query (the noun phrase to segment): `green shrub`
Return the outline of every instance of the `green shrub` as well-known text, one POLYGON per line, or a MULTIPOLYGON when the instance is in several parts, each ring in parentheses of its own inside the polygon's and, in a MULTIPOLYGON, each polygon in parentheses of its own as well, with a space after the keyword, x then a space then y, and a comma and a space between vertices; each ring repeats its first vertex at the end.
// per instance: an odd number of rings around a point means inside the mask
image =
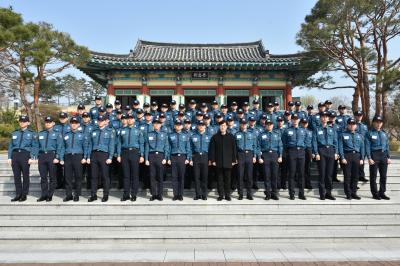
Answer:
POLYGON ((390 141, 389 145, 390 151, 399 151, 400 147, 400 143, 396 141, 390 141))
POLYGON ((9 143, 10 139, 11 138, 4 137, 0 137, 0 150, 7 150, 8 148, 9 143))
POLYGON ((17 128, 17 126, 12 124, 0 124, 0 137, 10 138, 11 137, 11 133, 17 128))

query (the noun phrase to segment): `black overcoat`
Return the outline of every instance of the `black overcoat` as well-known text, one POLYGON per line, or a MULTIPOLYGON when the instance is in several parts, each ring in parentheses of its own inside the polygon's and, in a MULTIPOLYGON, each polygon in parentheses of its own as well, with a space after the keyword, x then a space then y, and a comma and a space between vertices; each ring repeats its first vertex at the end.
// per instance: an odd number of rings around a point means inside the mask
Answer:
POLYGON ((236 143, 235 139, 233 135, 229 133, 224 134, 223 136, 219 130, 215 135, 213 135, 210 141, 209 148, 209 160, 216 163, 216 168, 232 168, 232 163, 237 162, 237 152, 236 143))

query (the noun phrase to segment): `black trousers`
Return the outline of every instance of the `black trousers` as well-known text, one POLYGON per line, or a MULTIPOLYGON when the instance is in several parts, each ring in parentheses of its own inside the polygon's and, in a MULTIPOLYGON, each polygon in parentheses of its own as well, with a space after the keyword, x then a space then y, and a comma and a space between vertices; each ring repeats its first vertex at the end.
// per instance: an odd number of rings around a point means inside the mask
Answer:
POLYGON ((304 174, 305 184, 306 186, 311 187, 311 170, 312 156, 312 152, 311 148, 307 148, 306 150, 305 148, 305 170, 304 174))
POLYGON ((64 188, 65 186, 65 178, 64 169, 64 165, 62 165, 58 163, 57 165, 56 163, 56 168, 57 184, 57 188, 64 188))
POLYGON ((226 197, 230 197, 231 193, 231 175, 232 169, 230 168, 217 168, 218 189, 218 193, 220 197, 224 196, 226 197))
POLYGON ((271 195, 271 193, 275 195, 277 194, 277 185, 278 175, 279 165, 278 160, 279 156, 277 152, 276 151, 273 151, 269 152, 263 152, 262 154, 262 158, 264 162, 263 164, 264 182, 265 191, 265 195, 271 195))
POLYGON ((253 156, 254 156, 252 152, 245 152, 241 151, 239 152, 238 153, 238 163, 237 167, 238 177, 238 193, 239 195, 243 195, 244 185, 248 196, 252 194, 253 178, 253 156))
POLYGON ((139 184, 139 161, 140 157, 138 149, 123 149, 121 152, 121 163, 123 176, 123 180, 124 196, 126 197, 133 196, 137 196, 139 184))
POLYGON ((65 170, 65 178, 66 196, 68 197, 72 196, 73 189, 75 186, 75 196, 80 196, 81 194, 82 188, 83 166, 81 162, 83 158, 83 154, 65 154, 64 162, 65 170))
POLYGON ((150 179, 149 170, 149 166, 148 166, 143 163, 139 165, 139 180, 142 184, 142 188, 145 189, 149 189, 150 187, 150 179))
POLYGON ((171 162, 172 180, 173 192, 174 196, 183 196, 184 186, 185 176, 186 166, 185 162, 186 158, 186 155, 182 154, 183 155, 171 155, 171 162))
POLYGON ((258 182, 260 178, 258 177, 262 176, 262 165, 257 163, 253 165, 253 186, 257 186, 258 182))
POLYGON ((287 186, 286 185, 288 180, 288 175, 289 171, 288 170, 289 166, 287 162, 287 153, 288 152, 284 151, 282 157, 282 162, 279 166, 279 171, 278 184, 278 188, 282 188, 287 186))
POLYGON ((83 166, 82 164, 83 170, 83 175, 86 180, 86 187, 87 189, 91 189, 91 168, 90 164, 84 164, 83 166))
POLYGON ((305 156, 305 151, 304 149, 290 148, 289 150, 288 148, 287 160, 287 164, 289 167, 289 192, 290 196, 295 194, 296 174, 298 178, 299 194, 300 195, 304 195, 304 178, 305 156))
POLYGON ((57 185, 57 178, 56 176, 57 164, 54 164, 53 161, 54 160, 56 156, 55 152, 50 152, 46 153, 39 153, 38 158, 38 166, 39 172, 41 179, 41 195, 44 197, 49 197, 53 196, 55 190, 57 185))
POLYGON ((162 196, 163 194, 163 182, 165 167, 162 163, 164 159, 164 154, 160 153, 156 154, 157 153, 150 153, 149 156, 150 167, 149 168, 150 182, 151 192, 152 196, 162 196))
POLYGON ((103 196, 108 196, 109 194, 110 181, 109 174, 109 165, 105 163, 108 158, 109 154, 105 152, 95 151, 93 152, 92 152, 90 160, 91 160, 91 172, 92 176, 91 185, 91 192, 92 196, 96 195, 98 186, 98 180, 101 179, 103 184, 103 196))
POLYGON ((321 147, 317 149, 320 156, 320 160, 318 161, 317 161, 319 173, 319 192, 320 196, 324 197, 326 194, 331 195, 332 187, 332 174, 335 161, 335 152, 333 147, 321 147))
POLYGON ((195 190, 196 196, 207 196, 208 192, 207 188, 208 182, 208 168, 209 170, 208 161, 208 154, 204 153, 201 154, 201 156, 198 152, 197 154, 193 154, 193 171, 195 183, 195 190))
POLYGON ((111 188, 113 185, 112 185, 115 181, 113 180, 116 180, 117 184, 117 188, 120 189, 124 187, 124 175, 122 171, 123 169, 121 163, 120 164, 117 160, 117 157, 114 156, 112 159, 112 162, 109 168, 110 170, 110 184, 111 188))
POLYGON ((347 197, 348 196, 355 195, 357 191, 357 186, 359 178, 360 162, 361 158, 360 153, 347 153, 343 155, 347 162, 347 164, 342 164, 344 168, 343 167, 344 181, 344 191, 347 197))
POLYGON ((370 187, 372 195, 383 195, 386 191, 387 173, 388 165, 387 161, 388 159, 385 153, 381 151, 374 151, 370 154, 373 161, 374 159, 374 164, 369 166, 370 174, 370 187), (377 171, 379 170, 380 179, 379 180, 380 185, 379 186, 379 190, 378 192, 376 180, 377 178, 377 171))
POLYGON ((365 176, 364 165, 361 165, 360 163, 359 170, 359 180, 364 180, 365 178, 365 176))
POLYGON ((12 158, 12 164, 11 164, 13 172, 16 191, 16 195, 17 197, 24 196, 28 195, 29 191, 30 179, 30 164, 29 166, 28 161, 30 158, 30 152, 23 150, 19 151, 21 152, 15 151, 14 152, 13 150, 11 160, 12 158), (22 181, 21 178, 21 174, 22 176, 22 181))

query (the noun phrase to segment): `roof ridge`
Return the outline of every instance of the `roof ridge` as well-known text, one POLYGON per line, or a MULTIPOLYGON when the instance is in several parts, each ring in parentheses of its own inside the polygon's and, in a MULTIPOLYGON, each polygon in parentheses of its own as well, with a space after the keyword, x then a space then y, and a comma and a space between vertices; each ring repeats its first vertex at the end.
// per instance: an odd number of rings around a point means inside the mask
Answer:
POLYGON ((260 40, 249 42, 228 43, 182 43, 162 42, 157 42, 142 40, 138 40, 136 47, 135 45, 135 50, 140 45, 144 45, 165 46, 177 46, 184 47, 182 46, 197 47, 215 47, 222 46, 226 48, 226 47, 237 46, 253 46, 255 45, 263 47, 262 40, 260 40))

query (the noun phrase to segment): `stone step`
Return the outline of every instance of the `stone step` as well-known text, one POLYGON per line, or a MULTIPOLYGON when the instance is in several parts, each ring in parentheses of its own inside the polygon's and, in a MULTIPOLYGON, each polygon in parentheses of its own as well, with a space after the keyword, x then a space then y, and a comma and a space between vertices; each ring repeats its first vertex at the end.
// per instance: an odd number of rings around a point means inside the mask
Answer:
POLYGON ((110 243, 160 243, 167 244, 178 243, 182 244, 187 243, 219 243, 228 241, 253 242, 271 241, 282 242, 309 241, 324 239, 332 242, 353 239, 396 239, 400 238, 400 228, 388 230, 384 229, 375 229, 367 230, 363 229, 345 230, 330 230, 326 228, 319 230, 298 230, 294 229, 278 230, 273 228, 262 230, 218 230, 202 230, 198 231, 192 230, 169 230, 159 231, 149 230, 133 231, 129 230, 115 231, 110 230, 94 231, 85 231, 72 229, 64 231, 56 230, 49 231, 14 230, 5 231, 0 234, 0 241, 24 242, 41 243, 49 241, 53 241, 55 244, 60 242, 89 243, 93 242, 110 243))

